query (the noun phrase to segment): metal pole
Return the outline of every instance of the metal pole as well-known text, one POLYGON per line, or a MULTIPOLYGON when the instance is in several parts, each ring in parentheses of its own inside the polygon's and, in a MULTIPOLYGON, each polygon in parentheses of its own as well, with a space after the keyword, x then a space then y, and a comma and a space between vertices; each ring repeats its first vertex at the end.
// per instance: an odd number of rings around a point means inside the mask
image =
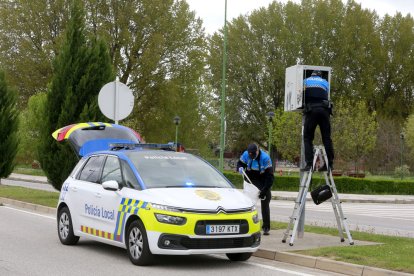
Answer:
POLYGON ((177 147, 178 137, 178 124, 176 124, 176 129, 175 140, 175 144, 177 147))
POLYGON ((115 124, 118 124, 118 118, 117 114, 118 112, 117 108, 119 104, 118 85, 118 80, 116 80, 115 83, 115 91, 114 108, 114 120, 115 124))
POLYGON ((404 172, 403 169, 403 135, 401 132, 400 137, 400 142, 401 140, 400 145, 401 143, 400 147, 401 149, 400 160, 400 178, 402 181, 404 172))
POLYGON ((224 139, 224 125, 225 115, 224 117, 225 111, 225 98, 226 76, 226 71, 227 49, 227 23, 226 25, 227 19, 226 21, 227 13, 227 0, 225 0, 225 6, 224 27, 224 31, 223 52, 223 56, 222 77, 222 85, 221 106, 221 117, 220 138, 220 150, 219 169, 222 173, 224 169, 224 150, 225 146, 224 139))
POLYGON ((269 120, 269 138, 268 147, 269 157, 271 154, 271 149, 272 133, 272 122, 273 121, 269 120))
MULTIPOLYGON (((306 200, 306 196, 305 199, 303 203, 303 210, 299 219, 297 231, 297 237, 299 238, 303 238, 304 234, 304 226, 305 216, 306 200)), ((301 136, 302 134, 301 143, 301 151, 300 164, 300 168, 304 168, 306 164, 305 160, 304 151, 304 143, 303 139, 304 133, 304 128, 305 116, 303 113, 302 122, 302 131, 301 136)), ((304 173, 301 169, 300 174, 300 180, 299 185, 301 185, 304 175, 304 173)))

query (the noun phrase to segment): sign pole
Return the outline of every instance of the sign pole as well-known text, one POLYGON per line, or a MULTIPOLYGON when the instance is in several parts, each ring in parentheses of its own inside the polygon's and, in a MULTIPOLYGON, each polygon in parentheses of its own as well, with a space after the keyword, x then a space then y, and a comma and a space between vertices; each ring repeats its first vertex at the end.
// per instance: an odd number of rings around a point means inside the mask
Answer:
POLYGON ((117 76, 115 83, 115 89, 114 98, 115 96, 114 103, 114 120, 115 124, 118 124, 117 107, 119 103, 118 102, 119 97, 118 94, 118 78, 117 76))

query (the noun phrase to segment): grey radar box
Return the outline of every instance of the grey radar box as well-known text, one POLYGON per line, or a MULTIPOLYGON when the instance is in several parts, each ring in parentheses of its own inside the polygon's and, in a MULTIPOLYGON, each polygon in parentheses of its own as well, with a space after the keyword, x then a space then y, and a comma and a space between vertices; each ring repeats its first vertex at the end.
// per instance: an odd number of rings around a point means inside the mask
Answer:
MULTIPOLYGON (((305 104, 304 93, 304 80, 310 76, 314 70, 318 70, 322 72, 322 78, 328 81, 329 84, 331 84, 331 72, 332 68, 324 66, 304 65, 296 65, 286 68, 285 83, 285 90, 284 111, 302 112, 304 108, 305 104)), ((330 98, 330 90, 328 94, 330 98)))

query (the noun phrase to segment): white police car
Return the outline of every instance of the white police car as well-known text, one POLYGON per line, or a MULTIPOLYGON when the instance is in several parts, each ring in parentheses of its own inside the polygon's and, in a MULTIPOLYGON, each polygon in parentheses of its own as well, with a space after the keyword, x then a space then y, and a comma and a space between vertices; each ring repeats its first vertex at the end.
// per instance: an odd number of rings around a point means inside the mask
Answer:
POLYGON ((81 159, 62 186, 58 207, 57 223, 59 239, 65 245, 77 244, 80 236, 127 249, 130 260, 136 265, 148 265, 153 259, 155 254, 172 254, 176 255, 226 253, 229 259, 235 261, 246 261, 259 247, 261 238, 259 221, 254 202, 230 183, 224 176, 208 163, 198 157, 185 153, 153 148, 162 148, 166 145, 143 144, 138 134, 126 127, 104 123, 82 123, 59 129, 52 135, 59 141, 68 140, 81 159))

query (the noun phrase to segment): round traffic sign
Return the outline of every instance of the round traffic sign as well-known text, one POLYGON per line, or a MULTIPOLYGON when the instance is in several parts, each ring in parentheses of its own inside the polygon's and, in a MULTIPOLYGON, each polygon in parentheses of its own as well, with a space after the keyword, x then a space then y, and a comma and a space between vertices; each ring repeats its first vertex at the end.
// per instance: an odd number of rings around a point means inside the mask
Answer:
POLYGON ((125 118, 132 112, 134 104, 134 98, 132 92, 128 86, 118 81, 114 81, 104 85, 101 89, 99 93, 98 100, 98 104, 101 111, 106 117, 115 121, 115 123, 125 118))

